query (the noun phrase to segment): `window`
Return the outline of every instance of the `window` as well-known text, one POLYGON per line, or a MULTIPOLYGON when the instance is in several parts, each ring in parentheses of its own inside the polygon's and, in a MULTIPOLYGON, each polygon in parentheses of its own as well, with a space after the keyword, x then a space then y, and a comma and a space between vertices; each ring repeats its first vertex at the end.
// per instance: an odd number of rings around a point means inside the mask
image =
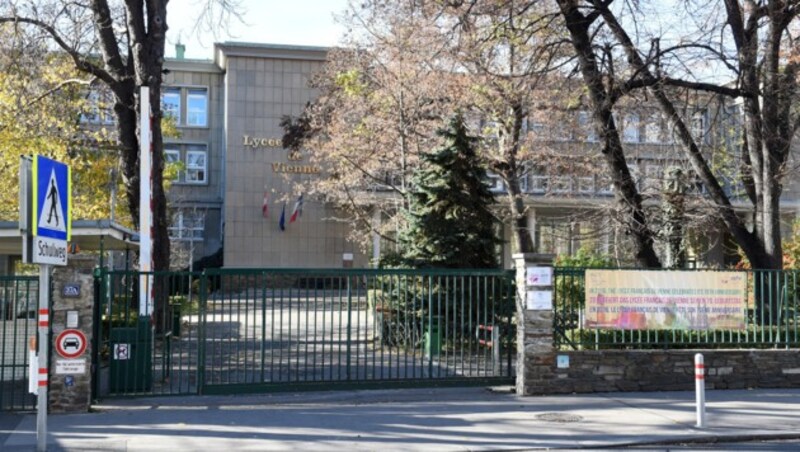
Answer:
POLYGON ((539 194, 546 193, 548 190, 549 181, 550 177, 545 175, 532 175, 531 178, 531 193, 535 193, 539 194))
POLYGON ((80 122, 87 124, 102 124, 109 125, 115 123, 115 118, 113 110, 113 100, 112 95, 101 87, 92 86, 86 96, 86 105, 80 117, 80 122))
POLYGON ((705 111, 701 110, 693 113, 691 120, 691 125, 692 135, 698 144, 705 142, 706 128, 706 116, 705 111))
POLYGON ((165 116, 172 117, 177 125, 181 123, 180 89, 176 88, 167 88, 163 90, 162 99, 162 110, 165 116))
POLYGON ((487 183, 491 192, 502 192, 504 185, 502 180, 499 175, 494 174, 490 172, 486 174, 488 179, 487 183))
POLYGON ((202 144, 177 144, 173 143, 165 145, 165 163, 170 164, 180 164, 172 179, 175 183, 194 184, 204 184, 208 183, 208 150, 206 145, 202 144))
POLYGON ((527 125, 526 129, 528 133, 532 134, 534 139, 538 139, 540 140, 544 138, 545 130, 545 124, 538 119, 528 118, 527 121, 527 125))
POLYGON ((207 166, 207 152, 205 146, 192 145, 187 147, 186 158, 186 163, 185 182, 196 184, 206 182, 207 166))
POLYGON ((187 96, 187 125, 194 126, 207 126, 208 93, 206 89, 189 89, 187 96))
POLYGON ((582 111, 578 113, 578 119, 580 130, 584 132, 586 137, 586 142, 597 142, 598 138, 590 113, 586 111, 582 111))
POLYGON ((662 143, 662 130, 661 115, 657 113, 649 115, 647 121, 645 125, 645 132, 644 141, 648 143, 662 143))
POLYGON ((625 116, 623 123, 623 141, 629 143, 636 143, 640 141, 639 136, 639 116, 636 114, 629 114, 625 116))
POLYGON ((577 189, 578 193, 583 194, 593 194, 595 190, 594 185, 594 178, 591 176, 582 176, 576 178, 577 184, 577 189))
POLYGON ((569 176, 554 176, 551 178, 552 188, 552 192, 557 193, 568 193, 572 191, 572 178, 569 176))
POLYGON ((208 88, 195 88, 165 87, 162 92, 162 109, 165 115, 174 118, 177 126, 205 127, 208 126, 208 88))
POLYGON ((663 171, 663 165, 658 163, 657 161, 649 161, 645 169, 645 179, 643 183, 642 191, 659 192, 663 189, 664 178, 663 171))
POLYGON ((597 184, 597 192, 602 195, 609 195, 614 193, 614 186, 612 181, 610 177, 603 175, 604 176, 599 176, 597 184))
POLYGON ((165 173, 169 172, 171 181, 179 181, 180 177, 180 171, 173 168, 181 163, 180 150, 176 148, 165 148, 164 152, 165 156, 165 163, 167 166, 165 173), (172 175, 174 171, 174 177, 172 175))
POLYGON ((525 174, 521 176, 520 176, 518 180, 519 184, 519 188, 521 193, 527 193, 529 188, 528 181, 528 176, 529 175, 525 174))
POLYGON ((630 174, 631 179, 636 186, 640 189, 642 188, 643 178, 643 174, 641 170, 644 164, 643 163, 641 168, 637 160, 627 160, 626 162, 628 170, 630 174))
POLYGON ((195 210, 183 209, 177 209, 172 211, 171 219, 172 221, 168 229, 169 231, 170 239, 174 240, 195 241, 202 241, 203 237, 203 232, 205 228, 205 219, 203 214, 195 210))

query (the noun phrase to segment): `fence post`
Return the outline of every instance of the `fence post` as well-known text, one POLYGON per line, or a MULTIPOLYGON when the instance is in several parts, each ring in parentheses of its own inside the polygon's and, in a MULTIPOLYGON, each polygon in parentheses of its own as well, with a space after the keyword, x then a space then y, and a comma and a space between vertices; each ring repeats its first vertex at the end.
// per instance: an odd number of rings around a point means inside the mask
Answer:
POLYGON ((52 274, 52 300, 50 314, 52 338, 51 368, 48 401, 50 413, 63 413, 88 412, 91 401, 91 395, 96 375, 92 366, 95 351, 92 347, 99 342, 94 339, 96 315, 95 303, 101 301, 95 299, 94 270, 98 259, 89 255, 71 255, 67 267, 55 267, 52 274), (65 333, 59 345, 59 338, 60 333, 65 333), (76 340, 81 345, 75 349, 76 340), (55 353, 60 347, 63 353, 55 353))
POLYGON ((516 304, 517 324, 517 363, 516 392, 520 395, 543 393, 551 380, 555 378, 555 351, 553 338, 552 269, 553 255, 545 254, 524 253, 513 255, 516 271, 517 300, 516 304), (548 275, 549 278, 533 278, 534 275, 548 275))
POLYGON ((493 363, 493 372, 498 373, 500 368, 501 354, 500 346, 501 348, 500 337, 500 324, 496 323, 492 325, 491 338, 491 343, 493 363))

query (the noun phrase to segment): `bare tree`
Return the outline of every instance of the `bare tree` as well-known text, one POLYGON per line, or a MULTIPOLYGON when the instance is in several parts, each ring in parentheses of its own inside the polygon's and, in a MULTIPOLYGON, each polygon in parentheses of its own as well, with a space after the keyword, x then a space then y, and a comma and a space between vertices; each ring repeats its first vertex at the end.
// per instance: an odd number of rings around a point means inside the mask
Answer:
MULTIPOLYGON (((612 144, 617 133, 612 113, 616 99, 636 90, 645 90, 669 120, 693 172, 703 184, 719 218, 755 268, 782 268, 780 201, 790 149, 798 124, 797 111, 791 107, 796 100, 797 62, 791 59, 794 36, 790 26, 797 16, 799 4, 795 1, 695 1, 680 2, 687 12, 671 24, 662 22, 653 4, 614 4, 614 0, 557 0, 580 64, 580 71, 592 97, 596 123, 612 144), (744 133, 739 156, 742 162, 738 175, 752 207, 753 219, 751 227, 735 212, 730 191, 726 189, 703 147, 702 138, 693 133, 687 117, 680 112, 679 88, 721 97, 729 105, 741 105, 744 133), (681 40, 661 31, 680 28, 681 40)), ((611 165, 616 182, 623 191, 628 176, 620 165, 611 165)), ((651 266, 657 262, 641 261, 651 266)))
MULTIPOLYGON (((314 148, 334 176, 324 182, 326 194, 341 193, 354 204, 375 205, 392 198, 355 196, 353 178, 382 186, 404 197, 407 176, 415 168, 418 153, 438 146, 434 132, 443 119, 457 111, 462 112, 472 126, 472 133, 482 135, 481 156, 488 168, 503 180, 506 191, 503 205, 512 225, 512 248, 517 252, 533 252, 534 248, 521 182, 530 167, 526 164, 535 150, 542 151, 542 142, 534 144, 527 126, 534 117, 547 118, 547 110, 557 108, 548 74, 559 68, 563 38, 553 31, 558 15, 552 11, 543 15, 539 2, 504 1, 432 2, 370 0, 352 5, 346 20, 354 35, 347 50, 333 52, 325 73, 318 79, 321 95, 300 121, 315 131, 314 148)), ((289 137, 298 135, 290 122, 286 122, 289 137)))

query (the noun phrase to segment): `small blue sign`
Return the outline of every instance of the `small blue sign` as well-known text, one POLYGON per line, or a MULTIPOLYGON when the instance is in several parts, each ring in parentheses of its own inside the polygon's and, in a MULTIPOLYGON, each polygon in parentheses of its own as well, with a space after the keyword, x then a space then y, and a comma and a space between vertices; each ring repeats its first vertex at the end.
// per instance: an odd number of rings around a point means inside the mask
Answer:
POLYGON ((33 169, 34 194, 33 211, 33 227, 34 235, 40 237, 46 237, 57 240, 66 241, 70 240, 71 230, 71 176, 69 168, 66 164, 38 155, 34 158, 33 169))
POLYGON ((72 376, 66 376, 65 379, 65 385, 66 387, 70 387, 74 386, 74 377, 72 376))

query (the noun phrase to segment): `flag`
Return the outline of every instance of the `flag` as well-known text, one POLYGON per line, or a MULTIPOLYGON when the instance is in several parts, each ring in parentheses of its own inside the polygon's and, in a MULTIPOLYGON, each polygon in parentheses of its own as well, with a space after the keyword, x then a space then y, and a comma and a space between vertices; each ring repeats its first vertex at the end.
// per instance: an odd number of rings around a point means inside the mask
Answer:
POLYGON ((282 207, 282 210, 279 222, 279 226, 282 231, 286 230, 285 229, 285 210, 286 204, 285 201, 282 207))
POLYGON ((290 218, 290 223, 292 223, 296 221, 298 217, 302 214, 303 200, 303 195, 301 194, 295 204, 293 212, 290 218))
POLYGON ((263 196, 262 209, 262 215, 264 218, 268 218, 269 216, 268 201, 268 192, 265 191, 263 196))

